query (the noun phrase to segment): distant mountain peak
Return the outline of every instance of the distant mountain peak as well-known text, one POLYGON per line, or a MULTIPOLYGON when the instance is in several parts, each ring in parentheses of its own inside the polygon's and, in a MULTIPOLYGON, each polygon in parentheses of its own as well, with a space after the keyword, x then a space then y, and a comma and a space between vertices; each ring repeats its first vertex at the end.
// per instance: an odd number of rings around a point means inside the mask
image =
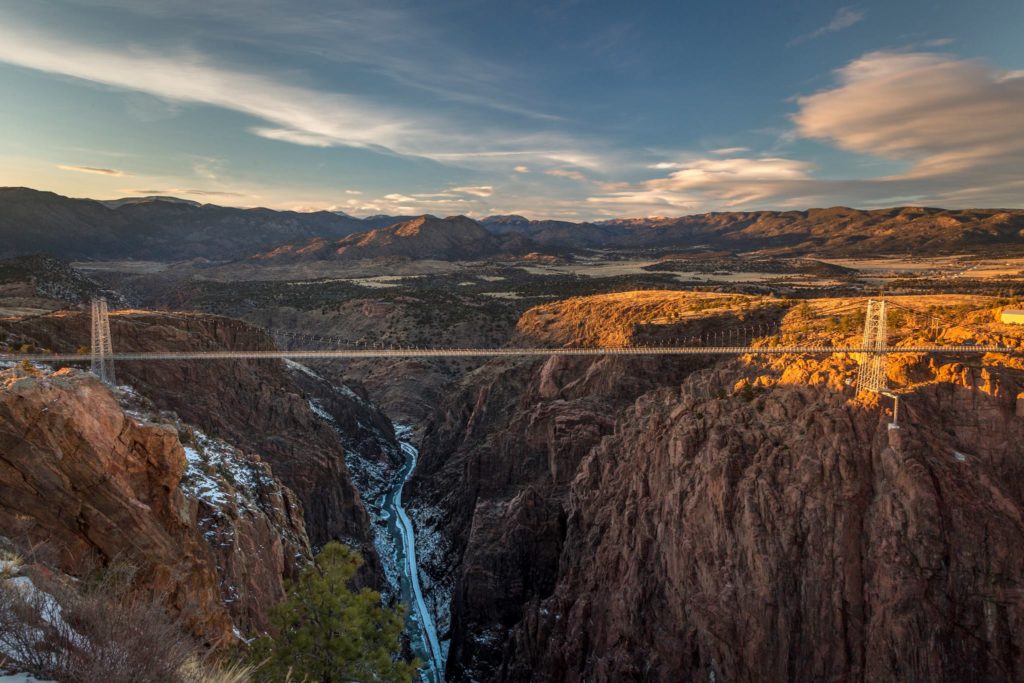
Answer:
MULTIPOLYGON (((254 257, 263 260, 279 259, 290 260, 345 260, 379 258, 395 258, 455 260, 488 258, 506 251, 510 243, 492 234, 477 221, 461 215, 439 218, 427 213, 390 225, 354 234, 332 241, 315 239, 299 244, 288 244, 254 257)), ((515 251, 522 251, 522 245, 516 245, 515 251)))
POLYGON ((519 224, 523 225, 531 223, 530 219, 518 214, 498 214, 494 215, 490 215, 480 219, 480 222, 484 224, 519 224))
POLYGON ((196 207, 201 207, 203 203, 171 196, 155 195, 135 197, 129 197, 111 200, 99 200, 100 203, 114 210, 123 206, 145 204, 157 202, 161 202, 175 204, 181 204, 196 207))

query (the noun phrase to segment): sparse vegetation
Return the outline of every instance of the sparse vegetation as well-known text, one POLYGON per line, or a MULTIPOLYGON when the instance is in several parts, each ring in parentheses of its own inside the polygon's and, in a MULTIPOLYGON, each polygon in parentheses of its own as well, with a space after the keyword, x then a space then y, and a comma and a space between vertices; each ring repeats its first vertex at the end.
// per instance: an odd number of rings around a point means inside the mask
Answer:
POLYGON ((221 670, 215 664, 203 661, 199 645, 164 609, 158 596, 138 592, 132 588, 134 573, 129 570, 100 574, 80 584, 54 579, 39 585, 25 576, 9 579, 0 578, 0 648, 6 653, 7 665, 41 678, 66 683, 213 683, 246 680, 244 668, 221 670))
POLYGON ((24 562, 22 555, 14 550, 0 548, 0 581, 6 578, 10 578, 18 573, 24 562))

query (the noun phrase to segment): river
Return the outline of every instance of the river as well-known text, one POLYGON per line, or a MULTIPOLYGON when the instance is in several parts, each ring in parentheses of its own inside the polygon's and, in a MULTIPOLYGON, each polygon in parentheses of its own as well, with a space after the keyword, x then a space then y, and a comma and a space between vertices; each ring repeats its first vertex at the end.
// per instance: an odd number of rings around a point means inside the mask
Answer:
MULTIPOLYGON (((426 683, 444 683, 444 661, 433 616, 428 609, 422 592, 416 555, 414 526, 402 504, 402 496, 404 485, 416 468, 418 452, 413 445, 401 439, 399 443, 406 460, 399 471, 392 488, 385 494, 382 509, 382 516, 386 518, 388 531, 394 539, 401 571, 401 599, 409 608, 406 627, 410 636, 413 652, 424 664, 421 670, 422 680, 426 683)), ((400 430, 399 437, 403 436, 400 430)))

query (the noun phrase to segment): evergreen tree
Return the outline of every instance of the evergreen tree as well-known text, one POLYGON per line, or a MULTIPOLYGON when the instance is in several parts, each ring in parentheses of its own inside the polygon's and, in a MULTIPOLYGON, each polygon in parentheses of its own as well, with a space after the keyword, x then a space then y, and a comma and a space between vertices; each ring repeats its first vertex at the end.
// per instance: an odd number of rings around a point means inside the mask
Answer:
POLYGON ((348 586, 363 560, 358 553, 340 543, 330 542, 317 556, 315 564, 303 570, 298 580, 289 587, 287 598, 270 611, 270 620, 278 635, 274 637, 265 636, 252 644, 251 657, 259 667, 258 676, 262 681, 290 681, 316 683, 366 682, 409 683, 416 675, 418 662, 405 662, 398 657, 404 620, 403 609, 382 608, 379 594, 366 588, 354 593, 348 586))

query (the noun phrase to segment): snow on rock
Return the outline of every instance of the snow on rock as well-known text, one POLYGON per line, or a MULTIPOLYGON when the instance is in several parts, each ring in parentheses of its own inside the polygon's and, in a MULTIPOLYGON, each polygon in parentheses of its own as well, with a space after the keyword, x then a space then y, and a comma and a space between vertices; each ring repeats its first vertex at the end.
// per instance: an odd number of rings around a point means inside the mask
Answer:
POLYGON ((312 559, 312 552, 305 528, 301 504, 296 495, 275 477, 269 465, 257 455, 244 452, 233 445, 184 423, 173 413, 157 412, 147 400, 128 387, 121 387, 117 393, 127 415, 136 421, 169 424, 177 430, 187 461, 178 488, 187 500, 192 502, 192 519, 213 554, 220 583, 221 598, 235 622, 236 631, 249 633, 262 632, 268 628, 267 609, 284 597, 284 579, 297 577, 300 568, 312 559))
MULTIPOLYGON (((415 541, 417 554, 420 559, 419 576, 429 609, 433 615, 438 634, 449 634, 451 625, 451 604, 455 580, 454 575, 446 574, 440 578, 435 578, 427 569, 431 567, 443 567, 451 553, 450 542, 440 530, 442 515, 441 509, 433 506, 414 507, 410 505, 407 509, 416 529, 415 541)), ((444 639, 440 642, 442 661, 446 661, 451 639, 444 639)))
POLYGON ((286 365, 308 396, 309 407, 315 415, 333 428, 344 449, 345 462, 352 482, 359 494, 370 520, 374 546, 381 564, 386 584, 381 591, 383 601, 389 603, 400 594, 401 570, 395 541, 387 530, 388 515, 383 509, 384 497, 391 487, 403 458, 393 435, 386 428, 391 426, 374 405, 346 386, 332 383, 310 368, 294 361, 286 360, 286 365))

